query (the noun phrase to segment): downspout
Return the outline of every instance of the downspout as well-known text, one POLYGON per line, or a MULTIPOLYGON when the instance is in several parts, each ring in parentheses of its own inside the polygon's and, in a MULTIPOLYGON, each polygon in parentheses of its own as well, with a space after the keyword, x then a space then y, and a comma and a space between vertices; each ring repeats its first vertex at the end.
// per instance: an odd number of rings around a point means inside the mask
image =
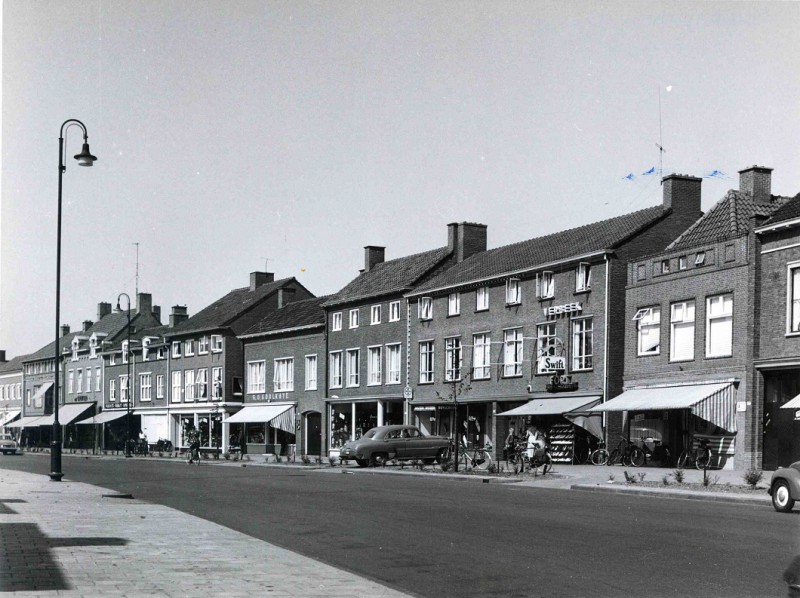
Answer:
MULTIPOLYGON (((324 387, 324 398, 330 398, 330 373, 329 369, 330 365, 329 346, 329 326, 328 309, 324 310, 324 367, 323 369, 325 378, 324 387)), ((324 412, 321 417, 321 445, 320 450, 325 452, 329 456, 330 441, 329 434, 331 429, 330 414, 330 403, 323 400, 324 412)))
MULTIPOLYGON (((406 298, 406 311, 407 313, 406 320, 406 375, 404 389, 410 386, 410 345, 411 341, 410 336, 410 302, 408 298, 406 298)), ((408 399, 404 399, 403 403, 404 405, 404 423, 408 425, 410 423, 410 407, 408 399)))
MULTIPOLYGON (((603 402, 609 401, 608 392, 608 365, 609 343, 609 300, 610 278, 610 262, 608 257, 608 253, 604 253, 605 269, 605 290, 604 323, 605 328, 604 333, 604 337, 605 345, 604 349, 603 368, 604 377, 603 382, 603 402)), ((606 432, 606 446, 608 446, 607 423, 607 412, 603 412, 603 428, 606 432)))

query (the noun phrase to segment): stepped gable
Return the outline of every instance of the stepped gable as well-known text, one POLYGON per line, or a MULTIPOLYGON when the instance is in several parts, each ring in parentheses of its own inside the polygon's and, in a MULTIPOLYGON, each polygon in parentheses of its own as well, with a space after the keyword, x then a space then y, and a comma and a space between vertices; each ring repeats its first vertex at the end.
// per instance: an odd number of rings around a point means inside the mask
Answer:
POLYGON ((436 249, 375 264, 369 270, 362 273, 324 303, 324 307, 329 307, 345 303, 381 296, 393 294, 400 294, 409 290, 422 278, 452 253, 448 247, 443 247, 436 249))
POLYGON ((290 302, 284 306, 275 310, 260 321, 244 332, 242 336, 247 336, 280 331, 303 327, 324 326, 325 315, 322 305, 332 297, 324 296, 309 299, 290 302))
POLYGON ((634 235, 659 221, 670 213, 670 209, 659 205, 598 222, 477 253, 417 288, 416 291, 441 288, 480 280, 535 267, 540 264, 545 264, 577 257, 606 249, 614 249, 634 235))

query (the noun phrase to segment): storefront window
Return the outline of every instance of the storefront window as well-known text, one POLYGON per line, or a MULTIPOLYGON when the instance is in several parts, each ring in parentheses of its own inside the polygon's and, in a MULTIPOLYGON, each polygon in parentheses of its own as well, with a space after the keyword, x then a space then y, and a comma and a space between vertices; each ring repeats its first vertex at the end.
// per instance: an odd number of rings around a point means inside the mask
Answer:
POLYGON ((330 436, 331 448, 340 448, 346 441, 350 440, 351 435, 352 403, 343 403, 339 404, 330 404, 330 421, 331 431, 330 436))
POLYGON ((356 411, 355 434, 356 439, 360 438, 366 431, 377 426, 377 402, 370 402, 368 403, 356 403, 356 411))
POLYGON ((187 433, 188 435, 189 431, 195 429, 194 416, 192 413, 187 415, 181 415, 179 420, 180 438, 180 446, 188 446, 187 433))
POLYGON ((259 423, 250 423, 246 425, 246 435, 248 443, 257 444, 264 444, 266 440, 265 433, 265 424, 259 423))

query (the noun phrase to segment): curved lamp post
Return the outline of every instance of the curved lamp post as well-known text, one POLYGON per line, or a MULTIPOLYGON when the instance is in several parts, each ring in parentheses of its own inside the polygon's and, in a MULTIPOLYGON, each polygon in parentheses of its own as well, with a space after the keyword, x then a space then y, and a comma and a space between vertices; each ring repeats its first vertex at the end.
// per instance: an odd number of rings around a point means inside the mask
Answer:
POLYGON ((54 386, 53 387, 54 419, 52 427, 51 450, 51 481, 61 481, 64 474, 61 470, 62 459, 61 446, 61 426, 59 420, 59 376, 61 355, 59 351, 60 329, 60 284, 61 262, 62 208, 62 190, 63 174, 66 170, 66 165, 64 161, 65 133, 70 126, 79 126, 83 132, 83 144, 81 152, 74 156, 80 166, 91 167, 97 158, 91 154, 88 142, 88 136, 85 125, 77 119, 68 119, 61 125, 59 141, 57 236, 56 289, 55 310, 54 386))
POLYGON ((116 309, 121 312, 120 299, 124 296, 127 300, 127 342, 125 351, 123 353, 125 361, 127 364, 127 377, 126 400, 127 413, 126 422, 126 432, 125 455, 126 459, 132 457, 131 450, 131 420, 132 414, 131 412, 132 398, 131 361, 132 357, 130 335, 131 331, 130 327, 131 319, 131 303, 129 295, 123 292, 118 295, 116 309))

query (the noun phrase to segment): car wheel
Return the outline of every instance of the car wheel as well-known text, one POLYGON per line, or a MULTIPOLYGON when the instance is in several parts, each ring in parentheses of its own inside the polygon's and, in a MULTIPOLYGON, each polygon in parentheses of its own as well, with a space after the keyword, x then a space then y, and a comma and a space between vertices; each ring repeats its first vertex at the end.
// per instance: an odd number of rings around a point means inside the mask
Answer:
POLYGON ((376 453, 372 455, 372 465, 377 467, 381 466, 385 466, 388 460, 388 455, 385 453, 376 453))
POLYGON ((363 459, 356 459, 356 462, 359 467, 367 467, 369 464, 369 460, 363 459))
POLYGON ((779 480, 773 485, 772 492, 772 504, 776 511, 783 512, 790 512, 794 505, 795 501, 791 496, 790 488, 785 480, 779 480))

